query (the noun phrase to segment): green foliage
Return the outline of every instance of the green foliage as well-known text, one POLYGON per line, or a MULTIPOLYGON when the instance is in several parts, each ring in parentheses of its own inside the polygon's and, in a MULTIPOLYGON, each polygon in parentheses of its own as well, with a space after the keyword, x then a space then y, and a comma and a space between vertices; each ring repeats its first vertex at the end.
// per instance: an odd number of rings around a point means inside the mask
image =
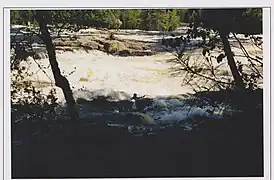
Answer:
POLYGON ((140 29, 153 30, 151 29, 155 28, 155 22, 156 24, 155 17, 152 16, 156 14, 153 13, 153 10, 150 10, 146 9, 148 10, 143 10, 141 16, 141 18, 140 29))
POLYGON ((180 24, 180 17, 177 10, 171 9, 173 10, 159 9, 148 9, 146 10, 142 10, 140 28, 139 26, 140 29, 149 30, 154 30, 171 31, 176 29, 180 24))
MULTIPOLYGON (((176 29, 184 19, 187 13, 187 10, 162 9, 103 9, 99 10, 55 10, 47 11, 46 15, 49 17, 45 19, 47 19, 49 24, 55 25, 57 27, 63 27, 63 25, 76 26, 80 28, 84 26, 93 27, 100 27, 114 29, 122 28, 127 29, 159 30, 170 31, 176 29)), ((11 24, 22 24, 26 25, 28 21, 29 23, 36 23, 34 17, 36 11, 26 10, 11 10, 11 24)))
POLYGON ((165 31, 167 31, 171 28, 169 28, 171 23, 170 22, 170 17, 169 13, 163 12, 157 12, 157 16, 162 18, 156 18, 159 19, 158 24, 158 28, 165 31))
POLYGON ((27 25, 28 23, 29 22, 34 23, 34 20, 33 11, 29 10, 11 10, 10 13, 11 24, 18 24, 27 25))
POLYGON ((176 11, 178 11, 179 19, 180 17, 180 22, 184 23, 188 23, 189 21, 189 10, 187 9, 180 9, 176 11))
POLYGON ((122 26, 122 21, 120 20, 118 15, 117 12, 118 11, 113 10, 109 10, 107 11, 108 15, 107 13, 106 17, 107 15, 105 23, 106 22, 108 24, 108 28, 112 28, 116 29, 120 28, 121 24, 122 26))
POLYGON ((122 27, 125 29, 137 29, 139 26, 141 21, 140 16, 141 18, 141 10, 139 9, 132 9, 130 10, 121 10, 120 18, 123 24, 122 27))
POLYGON ((12 10, 11 12, 10 10, 10 20, 11 18, 10 23, 13 24, 21 24, 23 23, 19 20, 21 20, 20 17, 20 11, 16 10, 12 10))
POLYGON ((176 10, 172 10, 170 14, 169 12, 169 23, 170 21, 169 26, 169 30, 171 31, 176 29, 180 23, 180 16, 179 16, 177 11, 176 10))

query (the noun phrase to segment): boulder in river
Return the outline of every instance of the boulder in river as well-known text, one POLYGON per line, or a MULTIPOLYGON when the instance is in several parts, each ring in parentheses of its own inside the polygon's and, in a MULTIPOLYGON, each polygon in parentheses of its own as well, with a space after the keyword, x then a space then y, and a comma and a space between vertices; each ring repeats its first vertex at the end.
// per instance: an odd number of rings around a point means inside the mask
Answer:
POLYGON ((121 112, 122 118, 120 119, 123 119, 125 124, 132 124, 136 125, 141 124, 147 124, 145 125, 152 124, 156 124, 156 121, 150 116, 146 114, 138 112, 127 112, 129 113, 124 113, 122 114, 121 112))

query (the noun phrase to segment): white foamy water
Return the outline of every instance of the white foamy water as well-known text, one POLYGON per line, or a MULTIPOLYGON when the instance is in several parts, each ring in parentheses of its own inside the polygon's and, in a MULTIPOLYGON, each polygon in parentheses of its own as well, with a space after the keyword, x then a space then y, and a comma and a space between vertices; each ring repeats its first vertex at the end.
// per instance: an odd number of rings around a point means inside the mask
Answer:
MULTIPOLYGON (((159 97, 157 96, 152 98, 152 102, 146 106, 138 110, 144 114, 160 123, 168 123, 176 121, 180 121, 199 116, 217 118, 221 118, 224 110, 219 107, 219 109, 214 109, 210 106, 202 108, 194 106, 193 107, 188 103, 186 103, 185 99, 180 96, 170 98, 170 97, 161 96, 159 97)), ((77 99, 81 98, 87 100, 87 104, 84 103, 78 104, 82 107, 79 109, 80 117, 85 118, 96 116, 101 116, 114 114, 119 115, 124 115, 124 113, 130 113, 130 111, 136 110, 136 102, 138 108, 138 101, 130 101, 132 94, 127 94, 123 92, 119 92, 108 89, 108 90, 100 89, 94 92, 82 91, 75 91, 74 94, 75 98, 77 99), (95 110, 90 108, 89 102, 98 97, 99 96, 113 97, 112 101, 128 100, 129 102, 127 109, 120 109, 114 105, 113 109, 110 111, 104 111, 104 109, 95 110)), ((106 119, 112 119, 108 117, 110 116, 106 116, 106 119)))
MULTIPOLYGON (((84 51, 79 51, 77 52, 65 52, 57 55, 58 62, 62 73, 67 76, 71 86, 74 90, 76 90, 83 87, 89 91, 93 91, 99 89, 110 89, 116 91, 122 91, 129 94, 133 94, 135 92, 141 95, 147 95, 153 97, 157 95, 167 95, 180 94, 188 92, 191 92, 191 89, 181 86, 182 78, 181 76, 173 77, 169 76, 169 68, 172 66, 164 61, 175 56, 171 55, 173 54, 138 57, 120 57, 114 56, 98 51, 91 51, 87 53, 84 51)), ((35 73, 32 78, 36 81, 50 82, 54 80, 49 64, 47 59, 36 60, 44 69, 45 73, 39 70, 39 68, 32 58, 30 58, 31 65, 28 71, 35 73)), ((62 99, 62 93, 58 91, 58 95, 59 99, 62 99)))
MULTIPOLYGON (((209 108, 202 109, 198 107, 191 107, 186 104, 183 98, 169 98, 172 96, 194 92, 189 88, 181 85, 183 78, 181 75, 173 76, 169 76, 169 68, 174 65, 165 62, 166 60, 172 58, 173 54, 161 54, 152 56, 136 57, 120 57, 109 55, 100 51, 91 51, 87 53, 84 51, 79 51, 75 52, 69 52, 57 53, 57 58, 62 74, 67 76, 73 91, 75 99, 83 99, 90 101, 99 96, 109 96, 116 100, 129 100, 134 92, 141 96, 145 95, 153 100, 152 104, 144 108, 144 113, 156 120, 160 122, 180 121, 195 116, 207 116, 218 117, 222 113, 218 110, 208 113, 208 110, 213 110, 209 108)), ((35 60, 44 68, 44 72, 40 70, 38 66, 31 57, 29 63, 29 72, 33 72, 32 80, 46 82, 55 82, 47 59, 35 60)), ((80 115, 83 117, 93 116, 95 112, 90 112, 90 109, 81 104, 80 115)), ((56 88, 58 102, 64 104, 64 97, 60 88, 56 88)), ((44 91, 48 91, 52 86, 44 88, 44 91)))
POLYGON ((173 121, 179 121, 194 117, 195 116, 204 116, 216 118, 220 118, 222 115, 222 113, 219 108, 215 110, 211 107, 199 108, 201 107, 192 106, 188 103, 185 102, 185 99, 181 98, 170 98, 156 97, 153 101, 152 105, 146 108, 147 110, 148 108, 147 114, 148 114, 153 117, 153 118, 163 122, 166 121, 168 122, 173 121), (211 113, 208 112, 211 111, 211 113))
MULTIPOLYGON (((152 118, 163 122, 183 120, 195 116, 204 116, 219 117, 222 113, 221 109, 213 109, 209 107, 203 109, 199 107, 191 107, 185 103, 184 99, 180 97, 174 98, 166 98, 173 96, 179 96, 180 94, 193 93, 192 89, 181 85, 184 76, 179 74, 171 76, 170 69, 176 65, 166 61, 175 57, 175 55, 168 53, 158 53, 158 55, 138 57, 121 57, 109 55, 100 51, 94 50, 87 52, 83 51, 71 52, 63 52, 57 51, 57 58, 62 74, 66 76, 73 90, 75 99, 81 98, 90 101, 99 96, 109 96, 116 100, 129 100, 133 93, 140 95, 145 95, 154 100, 151 104, 144 108, 144 113, 152 118), (78 89, 85 89, 83 91, 78 89)), ((31 58, 29 58, 29 65, 25 63, 25 66, 29 68, 28 71, 35 74, 30 78, 35 81, 51 83, 55 82, 49 64, 48 59, 41 59, 36 62, 31 58), (43 68, 44 72, 41 71, 37 63, 43 68)), ((119 34, 119 38, 128 39, 141 40, 149 42, 159 42, 163 37, 168 38, 168 35, 162 35, 157 32, 145 32, 138 30, 123 31, 130 34, 119 34)), ((57 88, 57 96, 59 104, 64 102, 64 97, 60 88, 57 88)), ((88 108, 84 107, 80 109, 80 115, 95 114, 100 112, 89 112, 88 108)), ((100 31, 93 29, 83 31, 78 33, 100 33, 100 31)), ((190 45, 196 44, 203 39, 191 40, 190 45)), ((239 54, 242 52, 237 48, 232 48, 235 53, 239 54)), ((55 85, 43 88, 44 91, 47 91, 55 85)), ((212 61, 214 67, 219 65, 216 61, 212 61)), ((228 66, 225 64, 221 67, 227 70, 228 66)), ((113 110, 116 113, 121 113, 121 111, 113 110)), ((212 55, 219 55, 219 51, 212 55)), ((198 57, 202 58, 201 52, 198 57)), ((195 53, 191 56, 196 58, 195 53)))

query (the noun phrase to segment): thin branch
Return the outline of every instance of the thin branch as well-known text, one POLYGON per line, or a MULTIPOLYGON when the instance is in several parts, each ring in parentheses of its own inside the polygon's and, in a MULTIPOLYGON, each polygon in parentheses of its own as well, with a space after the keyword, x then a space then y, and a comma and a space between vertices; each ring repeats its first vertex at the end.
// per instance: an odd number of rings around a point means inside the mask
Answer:
POLYGON ((263 64, 264 63, 255 58, 251 57, 244 47, 240 41, 237 37, 235 33, 233 33, 234 38, 237 40, 241 48, 241 49, 248 59, 249 60, 253 60, 261 64, 262 66, 263 64))
MULTIPOLYGON (((33 60, 37 65, 42 72, 48 77, 51 82, 51 84, 54 84, 52 79, 50 77, 46 72, 36 60, 35 59, 33 54, 32 58, 33 60)), ((31 51, 34 52, 32 45, 31 47, 31 51)), ((37 34, 37 33, 36 32, 36 34, 37 34)))
POLYGON ((186 64, 185 65, 184 61, 180 61, 182 65, 183 64, 186 68, 189 72, 190 72, 206 79, 208 79, 215 82, 219 83, 226 84, 230 85, 231 83, 226 82, 217 80, 215 79, 204 75, 196 72, 186 64))
POLYGON ((43 71, 43 69, 39 63, 33 58, 34 62, 38 65, 39 69, 46 75, 51 82, 51 84, 54 84, 53 81, 46 72, 44 69, 43 71))
MULTIPOLYGON (((262 78, 263 78, 260 72, 255 66, 254 64, 251 60, 251 58, 246 50, 240 41, 236 36, 234 32, 233 34, 234 38, 237 40, 240 45, 243 52, 247 58, 249 62, 250 62, 252 67, 253 67, 254 71, 256 71, 257 74, 262 78)), ((255 62, 260 62, 262 66, 262 62, 258 61, 255 62)))
POLYGON ((251 38, 252 36, 251 41, 253 42, 253 46, 254 45, 261 50, 263 50, 263 48, 256 44, 258 43, 254 42, 258 40, 255 40, 255 38, 252 34, 251 38), (255 41, 252 40, 253 38, 254 40, 255 41))

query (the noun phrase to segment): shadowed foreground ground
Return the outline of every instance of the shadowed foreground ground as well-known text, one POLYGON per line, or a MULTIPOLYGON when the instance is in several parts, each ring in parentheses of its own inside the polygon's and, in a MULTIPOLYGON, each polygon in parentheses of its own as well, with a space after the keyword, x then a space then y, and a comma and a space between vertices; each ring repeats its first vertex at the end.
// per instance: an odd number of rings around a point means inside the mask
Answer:
POLYGON ((134 136, 122 128, 114 127, 107 127, 104 123, 96 124, 81 124, 78 129, 79 133, 78 137, 71 137, 67 131, 59 132, 43 138, 38 137, 31 142, 19 147, 13 145, 12 168, 12 178, 56 178, 83 177, 87 178, 98 177, 114 177, 118 178, 125 177, 190 177, 213 176, 231 177, 244 176, 263 176, 263 125, 262 112, 254 111, 247 113, 239 113, 221 120, 207 120, 196 130, 190 131, 185 131, 179 125, 167 128, 154 134, 147 134, 143 136, 134 136))

